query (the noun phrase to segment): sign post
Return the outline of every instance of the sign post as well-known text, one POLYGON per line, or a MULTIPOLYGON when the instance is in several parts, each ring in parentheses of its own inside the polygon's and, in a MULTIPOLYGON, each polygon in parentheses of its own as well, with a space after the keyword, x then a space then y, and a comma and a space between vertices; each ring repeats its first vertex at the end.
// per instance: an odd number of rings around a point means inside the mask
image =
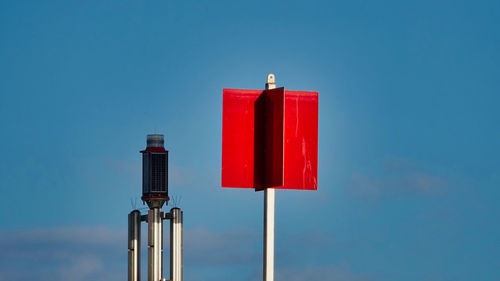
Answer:
MULTIPOLYGON (((271 188, 266 188, 264 191, 264 252, 263 275, 263 281, 274 281, 274 261, 275 219, 275 189, 271 188)), ((269 74, 267 78, 266 90, 275 89, 276 87, 274 74, 269 74)))
POLYGON ((264 190, 264 236, 263 281, 274 281, 275 197, 275 189, 317 190, 318 116, 318 92, 298 91, 291 91, 276 87, 274 74, 268 74, 265 90, 223 89, 222 164, 222 170, 221 183, 222 187, 241 188, 252 188, 258 191, 264 190))

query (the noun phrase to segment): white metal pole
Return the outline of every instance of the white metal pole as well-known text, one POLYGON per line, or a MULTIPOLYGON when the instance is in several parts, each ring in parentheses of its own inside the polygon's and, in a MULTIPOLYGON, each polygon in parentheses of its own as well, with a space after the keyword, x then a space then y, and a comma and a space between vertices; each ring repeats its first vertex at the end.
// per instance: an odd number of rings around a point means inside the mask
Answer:
MULTIPOLYGON (((266 188, 264 191, 264 252, 263 275, 263 281, 274 281, 274 245, 275 237, 274 239, 275 225, 275 189, 271 188, 266 188)), ((267 77, 266 89, 272 89, 276 88, 275 79, 275 75, 270 73, 267 77)))
POLYGON ((140 281, 140 235, 141 231, 140 227, 141 221, 141 216, 139 210, 133 210, 128 216, 128 250, 129 248, 128 257, 128 281, 140 281))
POLYGON ((178 208, 171 208, 171 214, 170 229, 171 233, 170 244, 170 281, 182 281, 183 277, 183 263, 182 259, 183 233, 183 212, 178 208))
POLYGON ((149 244, 148 252, 148 281, 160 281, 162 278, 162 220, 160 210, 161 209, 156 207, 149 210, 148 215, 148 246, 149 244))
POLYGON ((264 281, 274 281, 274 237, 275 215, 275 189, 269 188, 264 191, 265 210, 264 213, 264 281))

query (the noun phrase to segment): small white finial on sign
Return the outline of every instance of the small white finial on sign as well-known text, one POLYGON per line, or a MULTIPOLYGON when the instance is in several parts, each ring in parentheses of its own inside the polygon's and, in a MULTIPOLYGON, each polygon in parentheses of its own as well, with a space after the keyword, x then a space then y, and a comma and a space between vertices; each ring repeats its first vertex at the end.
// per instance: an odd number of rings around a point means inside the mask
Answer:
POLYGON ((269 74, 268 74, 267 78, 266 89, 272 89, 276 88, 275 77, 275 75, 271 73, 269 74))

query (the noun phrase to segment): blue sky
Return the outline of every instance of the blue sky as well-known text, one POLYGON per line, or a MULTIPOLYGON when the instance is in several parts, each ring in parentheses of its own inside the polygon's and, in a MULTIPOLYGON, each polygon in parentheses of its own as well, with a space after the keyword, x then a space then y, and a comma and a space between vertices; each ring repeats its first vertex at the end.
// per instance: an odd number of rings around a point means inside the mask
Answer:
POLYGON ((338 280, 427 281, 494 280, 500 279, 500 228, 498 223, 500 190, 500 97, 500 4, 494 1, 199 1, 0 1, 0 189, 3 195, 0 206, 0 280, 124 280, 126 276, 126 214, 134 207, 142 207, 138 199, 141 188, 141 150, 145 145, 145 135, 156 131, 164 134, 170 155, 170 194, 176 198, 185 214, 185 280, 261 280, 263 194, 244 189, 220 189, 222 88, 263 89, 267 73, 275 73, 278 86, 319 92, 319 165, 318 192, 277 191, 276 280, 338 280))

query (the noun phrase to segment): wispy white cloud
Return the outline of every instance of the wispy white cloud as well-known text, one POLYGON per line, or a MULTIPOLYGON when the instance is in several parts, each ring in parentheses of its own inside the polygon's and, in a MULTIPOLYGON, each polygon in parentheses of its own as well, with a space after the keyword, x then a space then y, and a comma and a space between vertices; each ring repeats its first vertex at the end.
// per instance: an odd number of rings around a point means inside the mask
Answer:
POLYGON ((284 268, 277 270, 276 275, 276 281, 299 281, 310 280, 333 281, 365 281, 374 280, 369 277, 361 274, 354 273, 346 266, 329 265, 325 266, 308 266, 300 268, 284 268))
MULTIPOLYGON (((311 266, 281 267, 277 267, 275 270, 275 280, 278 281, 352 281, 373 281, 377 279, 364 274, 355 273, 346 265, 331 265, 311 266)), ((246 281, 258 281, 262 280, 262 272, 255 272, 255 274, 246 281)))
POLYGON ((91 256, 79 256, 76 258, 72 259, 70 263, 57 269, 57 273, 56 278, 59 280, 70 280, 74 281, 97 280, 120 280, 120 275, 123 276, 123 273, 119 274, 114 274, 106 267, 106 263, 99 257, 90 255, 91 256))
POLYGON ((26 242, 54 242, 63 243, 67 242, 89 244, 117 244, 122 240, 126 238, 126 232, 119 229, 114 229, 104 226, 80 227, 72 226, 74 227, 63 227, 43 228, 23 231, 21 232, 4 232, 0 235, 15 238, 14 241, 19 240, 26 242))
POLYGON ((409 160, 404 158, 390 158, 383 161, 377 166, 362 172, 359 171, 352 173, 349 182, 349 190, 357 195, 368 197, 375 197, 383 195, 413 195, 417 194, 426 195, 433 195, 442 193, 450 182, 444 177, 434 172, 429 172, 419 168, 409 160))
POLYGON ((184 244, 185 254, 190 263, 199 266, 206 266, 240 264, 254 263, 260 256, 260 249, 256 246, 254 241, 258 241, 259 233, 250 229, 240 229, 229 231, 218 232, 205 228, 193 228, 185 231, 184 244))
POLYGON ((0 247, 2 251, 0 255, 0 280, 14 281, 19 280, 61 281, 72 280, 123 280, 126 276, 126 259, 123 254, 126 250, 126 231, 118 229, 113 229, 102 226, 93 227, 62 227, 16 231, 0 231, 0 247))
MULTIPOLYGON (((61 227, 15 231, 0 231, 0 280, 16 281, 29 279, 59 281, 74 280, 78 281, 91 280, 122 280, 126 279, 127 251, 126 240, 127 233, 126 229, 114 229, 103 226, 92 227, 61 227)), ((229 267, 253 264, 260 258, 259 249, 252 242, 258 234, 254 231, 249 229, 242 229, 227 231, 216 231, 205 228, 200 227, 184 230, 184 256, 186 268, 193 270, 203 268, 222 269, 229 267)), ((168 249, 165 253, 166 264, 168 264, 168 249)))
MULTIPOLYGON (((127 254, 126 241, 127 229, 114 229, 102 226, 92 227, 62 227, 16 231, 0 231, 0 281, 36 280, 41 281, 65 281, 69 280, 82 281, 99 280, 116 281, 126 279, 127 254)), ((229 271, 238 274, 230 279, 239 281, 259 280, 261 275, 262 249, 261 231, 252 229, 240 229, 220 231, 199 227, 184 230, 184 254, 185 276, 195 280, 211 281, 226 280, 229 271)), ((288 263, 277 264, 277 280, 347 280, 366 280, 342 267, 329 266, 323 267, 290 267, 288 263), (328 279, 331 275, 336 279, 328 279)), ((314 237, 314 245, 306 245, 315 251, 333 242, 328 234, 318 233, 307 233, 308 237, 314 237)), ((283 246, 301 247, 302 243, 298 242, 306 233, 295 233, 283 238, 283 246)), ((284 260, 288 252, 277 249, 277 256, 284 260)), ((165 252, 165 264, 168 264, 168 247, 165 252)))

